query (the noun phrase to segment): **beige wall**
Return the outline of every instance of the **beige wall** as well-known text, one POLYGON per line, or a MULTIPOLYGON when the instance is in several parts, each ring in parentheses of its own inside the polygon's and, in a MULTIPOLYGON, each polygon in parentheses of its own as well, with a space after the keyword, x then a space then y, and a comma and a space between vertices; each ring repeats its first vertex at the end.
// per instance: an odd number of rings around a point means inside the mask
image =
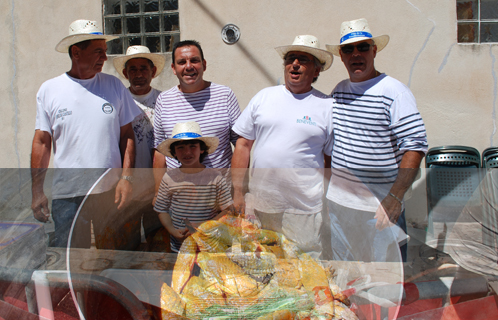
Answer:
POLYGON ((29 167, 29 161, 35 122, 36 108, 36 93, 40 85, 46 80, 69 70, 70 61, 68 56, 55 51, 55 46, 59 40, 68 34, 68 27, 71 22, 82 17, 86 17, 90 19, 101 20, 101 9, 99 1, 66 1, 46 0, 35 2, 8 0, 1 3, 1 12, 3 24, 3 30, 7 31, 6 43, 0 47, 0 55, 4 63, 0 87, 4 98, 1 102, 2 118, 2 139, 0 143, 0 162, 2 167, 10 168, 14 167, 29 167))
MULTIPOLYGON (((377 69, 390 75, 409 85, 416 98, 427 128, 430 146, 457 144, 474 146, 479 150, 498 144, 496 129, 497 63, 498 49, 492 45, 460 45, 456 43, 456 10, 454 1, 392 0, 377 1, 365 0, 272 0, 266 1, 244 0, 180 0, 181 39, 198 39, 203 46, 207 63, 206 79, 230 86, 238 97, 241 108, 245 107, 253 95, 262 88, 282 82, 282 62, 273 47, 289 44, 297 34, 313 34, 319 38, 323 49, 326 44, 337 44, 339 39, 339 26, 342 21, 364 17, 368 19, 374 35, 390 34, 391 40, 387 47, 376 56, 377 69), (220 39, 221 28, 228 23, 236 24, 241 29, 241 39, 236 45, 227 45, 220 39)), ((69 56, 55 52, 54 47, 61 38, 67 35, 68 24, 79 17, 102 21, 100 0, 78 1, 41 0, 36 3, 12 0, 0 2, 3 27, 7 31, 6 44, 0 47, 0 57, 5 63, 0 78, 2 139, 0 143, 0 162, 2 167, 28 167, 35 120, 35 95, 42 82, 68 70, 70 65, 69 56)), ((329 94, 336 83, 347 76, 343 63, 336 58, 332 67, 321 75, 315 87, 329 94)), ((164 71, 152 84, 159 89, 167 89, 177 82, 167 66, 164 71)), ((425 193, 424 180, 419 180, 414 195, 422 197, 425 193)), ((108 61, 103 71, 117 75, 108 61)), ((422 203, 417 210, 422 210, 426 203, 422 203)))

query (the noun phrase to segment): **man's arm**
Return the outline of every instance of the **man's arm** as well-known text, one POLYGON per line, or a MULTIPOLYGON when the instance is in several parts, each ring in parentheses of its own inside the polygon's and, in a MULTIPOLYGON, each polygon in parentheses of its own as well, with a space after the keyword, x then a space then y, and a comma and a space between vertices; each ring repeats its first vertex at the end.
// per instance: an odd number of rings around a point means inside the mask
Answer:
POLYGON ((381 205, 377 211, 375 216, 378 220, 376 226, 380 230, 387 226, 388 226, 389 221, 396 223, 402 211, 402 201, 406 192, 414 181, 418 173, 420 164, 425 154, 420 151, 406 151, 403 155, 397 177, 393 185, 390 190, 390 193, 382 200, 381 205), (386 215, 389 220, 385 219, 386 215))
POLYGON ((43 188, 46 171, 48 167, 50 159, 52 141, 51 136, 48 132, 36 129, 32 144, 31 161, 32 191, 32 208, 35 219, 44 222, 48 221, 50 214, 48 206, 48 200, 44 192, 43 188))
MULTIPOLYGON (((135 163, 135 151, 134 134, 132 124, 128 123, 120 128, 120 141, 119 145, 121 154, 122 162, 122 176, 132 176, 133 170, 135 163)), ((130 199, 132 191, 132 185, 130 181, 122 179, 120 179, 116 187, 115 199, 115 203, 119 203, 117 208, 122 209, 127 201, 130 199)))
POLYGON ((252 147, 254 143, 254 140, 249 140, 242 137, 239 137, 237 141, 231 163, 231 168, 232 178, 234 189, 234 207, 237 212, 244 212, 245 208, 244 197, 244 179, 246 171, 249 166, 250 154, 252 147))
POLYGON ((159 188, 162 178, 164 175, 166 171, 166 162, 165 155, 156 150, 154 152, 153 162, 153 166, 155 185, 155 191, 153 200, 153 204, 154 206, 156 200, 159 188))

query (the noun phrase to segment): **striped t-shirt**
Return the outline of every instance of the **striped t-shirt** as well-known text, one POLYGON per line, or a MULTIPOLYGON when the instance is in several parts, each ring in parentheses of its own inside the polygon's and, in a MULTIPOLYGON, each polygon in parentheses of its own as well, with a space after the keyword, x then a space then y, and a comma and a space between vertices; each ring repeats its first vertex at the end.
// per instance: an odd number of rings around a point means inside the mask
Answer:
POLYGON ((346 80, 339 83, 331 94, 336 100, 333 113, 334 123, 334 144, 332 158, 333 175, 327 197, 331 200, 350 207, 352 199, 345 196, 346 190, 355 190, 355 187, 341 188, 334 184, 338 178, 343 179, 342 184, 365 184, 376 197, 381 200, 387 195, 398 174, 398 168, 405 151, 427 151, 428 146, 425 126, 416 105, 415 99, 409 88, 394 78, 383 74, 373 79, 357 83, 346 80))
MULTIPOLYGON (((235 145, 238 135, 232 131, 232 127, 240 114, 240 110, 237 99, 231 89, 222 85, 211 83, 209 87, 194 93, 184 93, 179 90, 177 86, 161 93, 158 98, 156 103, 154 121, 154 147, 156 147, 167 138, 171 138, 171 135, 174 125, 179 122, 195 121, 200 125, 203 136, 214 136, 219 138, 219 145, 215 152, 206 156, 203 162, 206 166, 214 168, 229 168, 232 156, 232 149, 230 142, 235 145)), ((166 157, 167 168, 178 168, 181 164, 173 158, 166 157)))
MULTIPOLYGON (((183 219, 188 218, 192 223, 204 222, 212 219, 232 204, 232 200, 229 187, 218 169, 207 168, 198 173, 185 173, 178 169, 168 169, 161 181, 157 197, 154 208, 156 212, 170 214, 173 225, 176 229, 185 229, 185 225, 183 219)), ((171 247, 173 252, 178 252, 181 246, 182 242, 171 236, 171 247)))

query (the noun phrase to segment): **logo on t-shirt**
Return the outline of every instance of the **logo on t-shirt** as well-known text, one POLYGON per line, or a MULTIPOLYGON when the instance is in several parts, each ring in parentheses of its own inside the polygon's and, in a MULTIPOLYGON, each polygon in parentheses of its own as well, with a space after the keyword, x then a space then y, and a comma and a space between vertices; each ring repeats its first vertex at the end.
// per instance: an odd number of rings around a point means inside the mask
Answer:
POLYGON ((111 114, 112 113, 114 109, 112 105, 110 103, 106 103, 102 105, 102 109, 104 113, 109 114, 111 114))
POLYGON ((72 115, 72 111, 67 111, 67 108, 62 109, 58 110, 58 111, 56 115, 56 119, 62 118, 60 119, 63 120, 64 120, 64 117, 71 115, 72 115))
POLYGON ((315 121, 314 123, 311 118, 312 117, 306 116, 305 116, 301 119, 297 119, 297 123, 299 123, 311 125, 315 126, 317 125, 315 121))

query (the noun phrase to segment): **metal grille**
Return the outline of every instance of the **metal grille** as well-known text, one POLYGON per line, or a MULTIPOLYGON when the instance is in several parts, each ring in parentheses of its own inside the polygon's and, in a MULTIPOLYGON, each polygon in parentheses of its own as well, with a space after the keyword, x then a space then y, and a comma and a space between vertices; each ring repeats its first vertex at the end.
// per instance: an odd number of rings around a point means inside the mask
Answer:
POLYGON ((119 35, 121 37, 108 43, 108 54, 124 54, 129 46, 136 45, 143 45, 148 47, 151 52, 171 52, 173 45, 180 40, 178 0, 103 0, 104 30, 105 34, 119 35))
POLYGON ((444 166, 474 166, 479 167, 479 157, 475 155, 462 154, 458 153, 449 153, 447 154, 442 154, 428 155, 426 161, 429 166, 437 165, 444 166))
POLYGON ((452 207, 459 206, 464 206, 471 197, 480 184, 480 178, 478 169, 480 166, 480 154, 475 148, 462 146, 446 146, 429 149, 426 158, 426 167, 429 169, 427 177, 427 189, 429 212, 435 205, 452 207))
POLYGON ((498 147, 491 147, 484 150, 482 156, 482 167, 487 168, 498 168, 498 147))
POLYGON ((436 201, 443 200, 449 203, 459 203, 464 205, 470 198, 477 188, 479 183, 478 174, 478 169, 474 168, 432 168, 431 186, 432 194, 436 199, 436 201))

